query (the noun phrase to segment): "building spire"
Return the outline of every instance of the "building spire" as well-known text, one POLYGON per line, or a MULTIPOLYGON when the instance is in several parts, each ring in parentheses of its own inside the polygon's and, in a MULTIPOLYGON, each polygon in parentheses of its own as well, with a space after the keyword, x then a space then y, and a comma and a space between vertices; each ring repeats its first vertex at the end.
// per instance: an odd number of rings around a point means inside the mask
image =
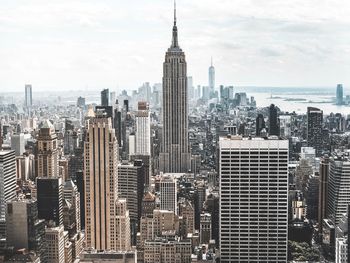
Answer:
POLYGON ((174 48, 179 47, 178 42, 177 26, 176 23, 176 0, 174 0, 174 21, 173 30, 172 43, 171 47, 174 48))
POLYGON ((176 0, 174 0, 174 26, 176 26, 176 0))

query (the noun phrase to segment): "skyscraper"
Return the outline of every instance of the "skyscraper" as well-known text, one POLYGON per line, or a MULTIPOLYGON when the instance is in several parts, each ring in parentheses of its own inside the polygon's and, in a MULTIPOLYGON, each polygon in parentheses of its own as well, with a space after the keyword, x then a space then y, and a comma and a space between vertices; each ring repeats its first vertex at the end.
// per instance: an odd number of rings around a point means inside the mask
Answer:
POLYGON ((269 108, 269 135, 273 135, 277 136, 281 135, 279 133, 279 125, 278 120, 277 107, 273 104, 271 104, 269 108))
POLYGON ((115 240, 115 207, 117 196, 117 173, 118 151, 118 144, 115 136, 115 132, 112 127, 111 118, 107 118, 103 111, 97 111, 96 116, 88 120, 86 136, 84 144, 84 162, 85 204, 85 213, 86 243, 87 247, 93 247, 98 250, 115 249, 116 245, 115 240))
POLYGON ((11 137, 11 149, 15 151, 16 156, 21 156, 25 151, 25 145, 24 134, 22 133, 18 134, 13 134, 11 137))
POLYGON ((164 172, 187 172, 190 168, 190 158, 188 134, 188 109, 187 86, 187 66, 184 53, 178 43, 178 34, 176 22, 176 7, 174 10, 174 21, 172 39, 172 43, 165 56, 165 61, 163 65, 163 105, 162 109, 163 125, 162 143, 160 157, 160 170, 164 172))
POLYGON ((150 131, 150 115, 148 106, 147 102, 138 102, 138 110, 136 113, 136 155, 150 155, 151 153, 151 146, 150 142, 151 138, 150 131))
POLYGON ((348 153, 340 153, 339 155, 335 155, 330 158, 329 165, 329 180, 328 191, 327 210, 327 214, 330 219, 332 219, 333 223, 337 226, 343 214, 347 212, 347 207, 350 202, 350 157, 348 153))
POLYGON ((6 227, 7 237, 7 245, 12 246, 16 249, 25 249, 34 251, 41 257, 41 262, 45 262, 44 258, 45 254, 45 246, 44 242, 45 232, 45 221, 38 218, 37 200, 33 199, 29 199, 18 198, 10 200, 7 204, 6 227))
POLYGON ((48 178, 38 177, 36 182, 37 184, 37 189, 38 211, 38 215, 40 219, 44 219, 48 222, 53 221, 55 224, 55 226, 59 226, 63 224, 63 186, 62 179, 58 177, 52 177, 48 178))
POLYGON ((327 206, 328 194, 329 174, 329 156, 325 156, 321 159, 320 163, 319 172, 319 188, 318 209, 318 217, 319 227, 321 231, 323 219, 327 219, 327 206))
POLYGON ((262 114, 258 114, 257 118, 256 119, 256 136, 261 136, 261 133, 262 129, 266 128, 265 127, 265 123, 264 116, 262 114))
POLYGON ((173 211, 176 214, 178 214, 177 203, 177 182, 175 178, 170 174, 165 174, 167 175, 163 175, 160 181, 160 209, 163 210, 173 211))
POLYGON ((338 105, 342 105, 343 103, 343 86, 342 84, 338 84, 337 86, 336 93, 336 104, 338 105))
POLYGON ((210 97, 212 97, 215 91, 215 69, 213 65, 213 60, 211 57, 211 66, 209 68, 209 83, 210 97))
POLYGON ((109 89, 105 89, 101 91, 101 106, 109 106, 109 89))
POLYGON ((59 156, 58 150, 58 146, 57 137, 53 124, 48 120, 46 120, 41 123, 39 133, 37 140, 37 177, 58 177, 59 175, 58 154, 59 156))
POLYGON ((220 203, 220 238, 221 262, 287 262, 288 205, 288 140, 266 139, 261 138, 245 139, 237 137, 221 138, 219 143, 220 203))
POLYGON ((46 244, 47 248, 46 255, 48 262, 57 263, 65 263, 65 244, 64 229, 63 225, 59 226, 50 228, 46 228, 45 232, 45 236, 46 244))
POLYGON ((317 108, 312 107, 308 107, 307 110, 307 140, 308 146, 315 148, 316 152, 316 157, 321 156, 322 152, 323 138, 322 132, 323 118, 323 111, 317 108))
POLYGON ((32 86, 30 84, 26 84, 25 87, 25 106, 27 107, 31 107, 32 105, 32 86))
POLYGON ((6 232, 5 228, 6 212, 6 203, 12 199, 16 196, 16 170, 15 151, 0 151, 0 239, 2 239, 6 232))

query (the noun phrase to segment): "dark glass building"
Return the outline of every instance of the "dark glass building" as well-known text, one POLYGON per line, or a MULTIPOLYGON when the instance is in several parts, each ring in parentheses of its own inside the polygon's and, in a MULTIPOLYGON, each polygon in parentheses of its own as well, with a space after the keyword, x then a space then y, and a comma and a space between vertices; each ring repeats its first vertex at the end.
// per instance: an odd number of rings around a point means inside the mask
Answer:
POLYGON ((63 186, 62 179, 57 177, 53 178, 37 178, 37 189, 38 211, 38 215, 40 219, 44 219, 48 222, 54 222, 56 226, 63 225, 63 186))

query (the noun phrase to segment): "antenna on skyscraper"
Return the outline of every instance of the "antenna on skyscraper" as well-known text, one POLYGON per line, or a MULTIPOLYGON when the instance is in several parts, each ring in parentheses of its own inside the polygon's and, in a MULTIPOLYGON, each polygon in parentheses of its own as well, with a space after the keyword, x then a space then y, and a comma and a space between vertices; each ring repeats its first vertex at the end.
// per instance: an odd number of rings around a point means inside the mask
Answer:
POLYGON ((176 25, 176 0, 174 0, 174 25, 176 25))

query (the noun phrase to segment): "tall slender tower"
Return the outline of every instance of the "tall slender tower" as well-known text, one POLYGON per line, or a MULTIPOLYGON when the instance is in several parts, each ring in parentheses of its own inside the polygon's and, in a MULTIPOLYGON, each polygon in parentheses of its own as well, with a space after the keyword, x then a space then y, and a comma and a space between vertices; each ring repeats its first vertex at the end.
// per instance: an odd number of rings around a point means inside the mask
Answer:
POLYGON ((32 105, 32 85, 28 84, 26 84, 25 87, 25 106, 27 107, 31 107, 32 105))
POLYGON ((111 118, 107 118, 103 111, 97 111, 96 116, 91 118, 88 123, 86 138, 84 144, 84 166, 85 200, 85 216, 86 238, 86 246, 95 248, 96 250, 116 249, 115 222, 115 208, 117 197, 117 173, 118 151, 118 144, 115 136, 115 132, 112 128, 111 118))
POLYGON ((210 96, 214 96, 213 95, 215 91, 215 69, 213 65, 213 60, 211 57, 211 66, 209 68, 209 82, 210 96))
POLYGON ((172 43, 165 56, 165 61, 163 65, 163 104, 162 111, 163 123, 162 146, 160 156, 160 162, 159 167, 162 172, 187 172, 190 168, 190 157, 188 137, 188 111, 187 88, 187 66, 184 53, 178 43, 178 35, 176 21, 176 5, 174 11, 174 21, 172 39, 172 43))

